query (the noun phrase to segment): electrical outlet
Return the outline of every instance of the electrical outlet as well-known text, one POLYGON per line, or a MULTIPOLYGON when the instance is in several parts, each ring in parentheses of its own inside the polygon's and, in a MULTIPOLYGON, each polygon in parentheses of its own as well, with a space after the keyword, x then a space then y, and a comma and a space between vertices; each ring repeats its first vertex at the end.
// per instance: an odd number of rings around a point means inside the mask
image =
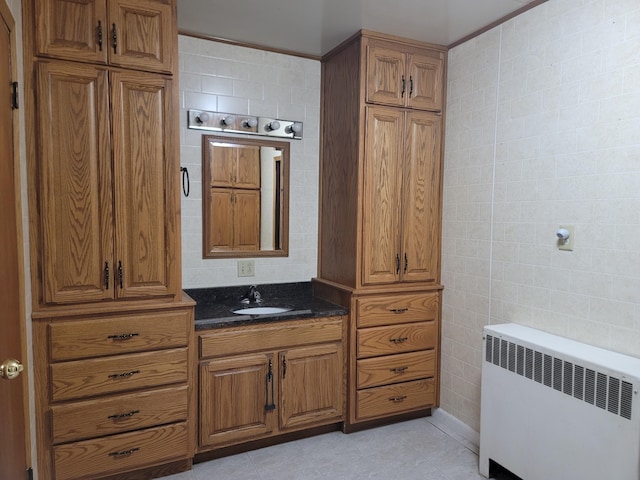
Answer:
POLYGON ((250 277, 255 276, 255 265, 254 260, 238 260, 237 265, 238 277, 250 277))
POLYGON ((573 251, 574 240, 575 232, 575 226, 560 225, 559 229, 564 229, 569 232, 569 236, 566 240, 558 239, 557 243, 559 251, 560 250, 573 251))

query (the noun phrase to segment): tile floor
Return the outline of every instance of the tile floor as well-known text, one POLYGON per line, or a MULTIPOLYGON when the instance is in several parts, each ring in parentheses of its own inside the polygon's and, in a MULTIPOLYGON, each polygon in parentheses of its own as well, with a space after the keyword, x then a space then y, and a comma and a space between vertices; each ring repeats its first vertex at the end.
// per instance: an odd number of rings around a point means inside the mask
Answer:
MULTIPOLYGON (((165 477, 161 480, 354 480, 367 479, 390 480, 485 480, 478 472, 478 457, 476 453, 438 428, 427 417, 346 435, 339 431, 269 447, 194 465, 191 471, 165 477)), ((496 480, 511 480, 517 478, 504 474, 495 477, 496 480)))

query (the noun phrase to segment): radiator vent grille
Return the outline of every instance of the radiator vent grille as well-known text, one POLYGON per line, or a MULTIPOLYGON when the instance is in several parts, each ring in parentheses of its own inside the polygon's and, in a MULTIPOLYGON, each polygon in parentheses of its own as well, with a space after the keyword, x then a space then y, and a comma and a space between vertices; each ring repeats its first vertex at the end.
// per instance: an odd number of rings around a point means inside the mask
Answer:
POLYGON ((584 366, 578 365, 560 358, 525 347, 490 335, 486 335, 486 353, 485 360, 509 371, 539 383, 614 414, 630 420, 632 415, 632 405, 633 387, 631 383, 584 366))

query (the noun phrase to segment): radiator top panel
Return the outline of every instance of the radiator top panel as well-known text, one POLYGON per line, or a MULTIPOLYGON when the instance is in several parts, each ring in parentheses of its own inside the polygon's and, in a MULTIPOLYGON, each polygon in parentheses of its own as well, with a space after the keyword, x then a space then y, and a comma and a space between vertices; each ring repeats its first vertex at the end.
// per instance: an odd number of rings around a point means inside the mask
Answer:
POLYGON ((633 383, 624 379, 622 375, 613 375, 609 372, 599 370, 597 365, 583 364, 563 358, 562 353, 555 354, 513 339, 505 339, 485 332, 485 361, 494 365, 563 393, 629 420, 632 418, 633 383))

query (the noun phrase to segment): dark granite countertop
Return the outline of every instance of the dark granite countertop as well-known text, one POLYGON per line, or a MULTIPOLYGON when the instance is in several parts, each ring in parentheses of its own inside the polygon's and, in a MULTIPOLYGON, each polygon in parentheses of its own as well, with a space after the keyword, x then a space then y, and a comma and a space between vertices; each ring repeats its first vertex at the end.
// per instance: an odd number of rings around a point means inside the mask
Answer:
POLYGON ((244 304, 240 301, 245 298, 249 289, 249 285, 243 286, 190 289, 183 290, 196 302, 195 313, 195 330, 203 330, 258 323, 309 318, 313 318, 343 315, 347 313, 347 309, 320 299, 313 296, 311 281, 292 283, 255 285, 263 300, 259 303, 244 304), (259 307, 284 307, 292 309, 286 312, 275 314, 251 315, 241 315, 232 313, 236 308, 259 307))

